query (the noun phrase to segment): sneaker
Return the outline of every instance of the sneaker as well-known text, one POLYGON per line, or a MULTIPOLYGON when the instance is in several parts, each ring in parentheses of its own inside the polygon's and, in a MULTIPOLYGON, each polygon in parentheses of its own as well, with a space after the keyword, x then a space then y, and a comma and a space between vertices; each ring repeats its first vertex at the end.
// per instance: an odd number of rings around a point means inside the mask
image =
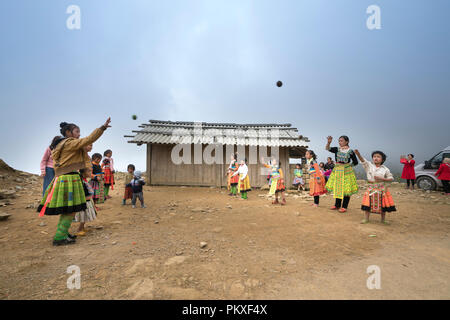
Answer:
POLYGON ((67 238, 66 239, 60 240, 53 240, 53 245, 55 246, 66 245, 73 244, 77 241, 75 239, 67 238))
POLYGON ((135 208, 137 207, 134 205, 132 205, 133 210, 135 208))
POLYGON ((147 208, 146 205, 142 205, 141 208, 147 208))

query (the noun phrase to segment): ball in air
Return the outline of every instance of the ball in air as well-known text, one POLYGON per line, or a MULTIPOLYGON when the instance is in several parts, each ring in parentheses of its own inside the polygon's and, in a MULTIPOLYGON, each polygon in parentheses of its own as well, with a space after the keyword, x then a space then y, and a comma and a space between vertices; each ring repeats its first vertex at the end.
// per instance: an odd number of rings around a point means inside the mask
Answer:
POLYGON ((135 120, 137 119, 137 115, 132 115, 132 119, 135 120))
POLYGON ((278 86, 276 87, 281 87, 283 85, 282 81, 277 81, 276 85, 278 86))

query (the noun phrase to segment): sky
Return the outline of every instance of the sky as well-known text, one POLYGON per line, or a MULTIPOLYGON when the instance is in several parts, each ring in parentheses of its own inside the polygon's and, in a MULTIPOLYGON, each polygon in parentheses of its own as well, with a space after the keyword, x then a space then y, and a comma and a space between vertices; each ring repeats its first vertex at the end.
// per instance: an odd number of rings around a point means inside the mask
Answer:
POLYGON ((450 144, 450 21, 450 0, 369 0, 291 0, 270 1, 266 0, 191 0, 187 1, 115 0, 6 0, 0 2, 0 158, 16 169, 37 173, 42 155, 53 137, 59 134, 59 123, 63 121, 77 123, 83 137, 101 125, 110 115, 113 125, 94 145, 93 153, 112 149, 116 169, 125 171, 128 163, 134 163, 139 170, 145 171, 145 147, 127 143, 125 136, 150 119, 181 121, 252 123, 290 123, 311 140, 308 146, 317 153, 321 162, 331 154, 324 150, 327 136, 349 135, 351 145, 368 158, 372 150, 383 150, 388 156, 387 165, 394 169, 400 168, 399 156, 412 152, 418 162, 425 161, 450 144), (377 4, 381 11, 381 29, 368 30, 366 8, 377 4), (80 29, 69 30, 65 24, 70 15, 65 12, 71 4, 80 7, 80 29), (280 89, 275 84, 279 79, 284 83, 280 89), (131 117, 134 113, 139 117, 135 122, 131 117))

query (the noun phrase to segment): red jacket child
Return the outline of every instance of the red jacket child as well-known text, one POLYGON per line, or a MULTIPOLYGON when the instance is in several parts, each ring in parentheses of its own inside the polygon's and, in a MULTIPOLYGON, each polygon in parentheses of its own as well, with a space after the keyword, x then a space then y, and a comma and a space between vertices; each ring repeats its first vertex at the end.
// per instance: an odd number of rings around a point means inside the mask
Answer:
POLYGON ((434 174, 441 180, 450 180, 450 164, 448 163, 442 163, 439 168, 437 172, 434 174))

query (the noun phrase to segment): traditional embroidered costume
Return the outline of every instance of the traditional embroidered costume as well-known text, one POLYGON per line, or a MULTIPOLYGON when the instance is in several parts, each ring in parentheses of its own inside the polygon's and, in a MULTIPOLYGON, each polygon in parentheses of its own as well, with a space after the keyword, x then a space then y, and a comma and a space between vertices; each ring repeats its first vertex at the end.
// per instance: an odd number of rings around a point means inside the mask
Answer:
POLYGON ((361 163, 367 175, 367 179, 369 183, 368 187, 364 195, 361 208, 363 211, 367 211, 373 213, 391 212, 396 211, 395 205, 392 197, 385 182, 376 182, 375 177, 376 176, 388 179, 393 179, 393 176, 390 171, 387 167, 383 165, 377 166, 371 162, 367 161, 364 157, 364 159, 361 163))
POLYGON ((270 189, 269 194, 273 195, 276 193, 280 192, 284 192, 286 188, 285 189, 284 181, 284 177, 282 169, 278 166, 276 165, 272 165, 264 164, 265 167, 270 169, 271 171, 271 178, 270 189))
POLYGON ((252 190, 251 189, 250 182, 248 174, 248 168, 246 164, 242 164, 244 165, 240 165, 238 170, 232 175, 239 175, 239 178, 238 191, 241 195, 242 200, 243 199, 247 199, 248 197, 247 193, 252 190))
POLYGON ((309 172, 310 176, 309 185, 310 188, 309 193, 312 196, 319 196, 327 193, 327 191, 325 187, 325 178, 316 161, 311 158, 307 160, 307 163, 309 167, 309 172))
POLYGON ((42 200, 37 210, 41 216, 46 215, 60 215, 60 217, 53 243, 55 245, 73 243, 69 236, 69 229, 75 213, 83 211, 87 209, 86 199, 81 176, 76 170, 84 169, 89 166, 90 160, 85 150, 86 146, 95 142, 103 133, 107 127, 103 126, 95 130, 87 137, 81 139, 69 138, 62 138, 56 145, 52 152, 52 157, 54 162, 55 176, 45 192, 42 200))
POLYGON ((85 195, 86 201, 86 208, 84 211, 78 212, 76 213, 75 218, 75 222, 89 222, 95 220, 97 215, 94 205, 91 199, 94 193, 93 189, 92 188, 86 179, 82 179, 83 187, 85 195))
POLYGON ((98 163, 94 162, 92 162, 92 178, 89 182, 94 192, 93 199, 95 204, 100 204, 104 203, 105 197, 104 191, 104 187, 103 172, 101 167, 98 163))
POLYGON ((103 176, 104 181, 105 193, 105 198, 111 198, 107 195, 109 194, 109 189, 114 190, 114 183, 115 185, 114 177, 114 173, 113 162, 112 158, 106 157, 105 157, 102 162, 102 166, 101 166, 104 173, 104 178, 103 176))
POLYGON ((231 195, 237 195, 239 179, 239 175, 233 175, 239 170, 238 165, 236 160, 234 160, 234 161, 231 165, 230 163, 231 166, 229 170, 230 171, 229 175, 230 189, 231 195))

